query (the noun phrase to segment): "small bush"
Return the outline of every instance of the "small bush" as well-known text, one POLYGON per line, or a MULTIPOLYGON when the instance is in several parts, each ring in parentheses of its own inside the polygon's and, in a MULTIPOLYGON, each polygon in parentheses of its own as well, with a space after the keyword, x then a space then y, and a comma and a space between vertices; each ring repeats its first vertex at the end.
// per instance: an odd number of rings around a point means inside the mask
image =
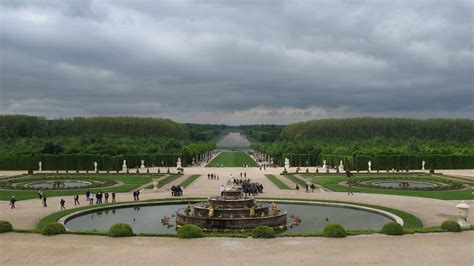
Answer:
POLYGON ((461 230, 461 228, 459 224, 455 221, 450 220, 446 220, 441 224, 441 228, 446 231, 451 232, 460 232, 461 230))
POLYGON ((180 238, 198 238, 203 236, 203 231, 199 226, 191 224, 187 224, 182 226, 177 230, 177 236, 180 238))
POLYGON ((118 223, 120 224, 115 224, 111 226, 108 232, 108 235, 111 237, 126 237, 133 236, 134 234, 132 229, 130 225, 122 223, 118 223))
POLYGON ((344 227, 338 224, 329 224, 324 228, 323 233, 325 237, 336 238, 341 238, 346 236, 347 235, 345 230, 344 227))
POLYGON ((390 235, 403 235, 404 231, 402 226, 396 222, 389 222, 384 225, 381 231, 382 231, 383 234, 390 235))
POLYGON ((13 228, 11 223, 7 221, 2 221, 4 220, 0 221, 0 233, 10 232, 13 231, 13 228))
POLYGON ((255 238, 272 238, 276 237, 276 233, 275 233, 274 229, 268 226, 259 226, 252 230, 252 237, 255 238))
POLYGON ((41 234, 46 235, 55 235, 62 234, 66 232, 65 228, 61 223, 53 222, 54 223, 50 223, 43 227, 41 231, 41 234))

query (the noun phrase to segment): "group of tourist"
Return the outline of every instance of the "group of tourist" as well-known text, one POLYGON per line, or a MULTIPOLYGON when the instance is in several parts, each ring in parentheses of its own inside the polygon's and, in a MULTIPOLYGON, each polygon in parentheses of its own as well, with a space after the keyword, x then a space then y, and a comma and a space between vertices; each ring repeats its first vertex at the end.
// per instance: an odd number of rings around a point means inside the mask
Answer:
POLYGON ((182 187, 173 185, 171 188, 171 196, 183 196, 183 189, 182 187))
MULTIPOLYGON (((105 193, 101 192, 93 193, 89 191, 87 191, 85 197, 86 195, 86 199, 89 203, 89 205, 94 205, 94 198, 95 200, 95 204, 109 203, 109 199, 111 196, 111 202, 116 202, 116 196, 115 192, 110 193, 106 192, 105 193)), ((74 197, 75 205, 80 205, 79 199, 79 195, 75 195, 74 197)))
POLYGON ((263 185, 257 182, 251 182, 250 179, 235 179, 234 182, 242 187, 242 191, 245 195, 245 196, 249 195, 250 196, 258 196, 259 193, 263 193, 263 185))
POLYGON ((313 182, 310 186, 307 182, 305 185, 306 190, 305 191, 306 193, 313 192, 314 192, 314 190, 316 187, 314 183, 313 182))
POLYGON ((400 182, 399 185, 400 188, 408 188, 410 186, 409 182, 400 182))
POLYGON ((208 173, 208 180, 219 180, 219 175, 218 175, 214 173, 208 173))

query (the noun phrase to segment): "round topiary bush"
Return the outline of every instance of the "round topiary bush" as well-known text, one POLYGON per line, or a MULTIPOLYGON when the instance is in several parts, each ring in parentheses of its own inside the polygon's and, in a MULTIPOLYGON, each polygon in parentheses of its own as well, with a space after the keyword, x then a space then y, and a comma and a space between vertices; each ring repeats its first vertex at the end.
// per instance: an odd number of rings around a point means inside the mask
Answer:
POLYGON ((108 232, 108 235, 111 237, 126 237, 133 236, 134 234, 132 229, 130 225, 122 223, 118 223, 120 224, 115 224, 111 226, 108 232))
POLYGON ((0 233, 10 232, 13 231, 13 228, 11 223, 7 221, 2 221, 4 220, 0 221, 0 233))
POLYGON ((323 233, 325 237, 336 238, 341 238, 346 236, 347 235, 345 230, 344 227, 338 224, 329 224, 324 228, 323 233))
POLYGON ((203 236, 203 231, 199 226, 191 224, 187 224, 182 226, 177 230, 177 236, 180 238, 198 238, 203 236))
POLYGON ((403 235, 404 231, 403 232, 403 228, 399 223, 395 222, 389 222, 384 225, 381 231, 383 234, 390 235, 403 235))
POLYGON ((66 232, 65 228, 62 223, 52 222, 54 223, 50 223, 43 227, 41 231, 41 234, 46 235, 55 235, 62 234, 66 232))
POLYGON ((456 221, 450 220, 446 220, 441 224, 441 228, 446 231, 451 232, 459 232, 461 231, 461 227, 460 226, 456 221))
POLYGON ((252 230, 252 237, 255 238, 272 238, 276 237, 276 233, 275 233, 274 229, 268 226, 259 226, 252 230))

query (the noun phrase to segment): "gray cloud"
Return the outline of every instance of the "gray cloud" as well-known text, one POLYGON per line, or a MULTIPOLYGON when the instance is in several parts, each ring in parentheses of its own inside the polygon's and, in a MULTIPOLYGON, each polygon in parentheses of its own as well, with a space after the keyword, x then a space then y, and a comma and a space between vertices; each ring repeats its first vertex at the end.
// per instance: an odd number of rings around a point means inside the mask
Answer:
POLYGON ((0 1, 0 45, 0 113, 21 113, 54 117, 64 116, 125 115, 162 116, 184 122, 249 123, 286 123, 316 118, 359 116, 459 117, 474 118, 473 87, 474 62, 473 39, 473 1, 328 1, 321 1, 0 1))

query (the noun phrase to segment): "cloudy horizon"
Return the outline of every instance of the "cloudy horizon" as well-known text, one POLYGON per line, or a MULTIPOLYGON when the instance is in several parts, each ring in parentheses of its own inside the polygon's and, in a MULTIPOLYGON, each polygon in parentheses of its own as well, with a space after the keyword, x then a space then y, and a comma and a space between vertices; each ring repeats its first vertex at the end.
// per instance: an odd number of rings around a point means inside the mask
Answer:
POLYGON ((445 118, 474 118, 474 81, 473 20, 474 0, 363 1, 249 1, 120 1, 0 1, 0 114, 27 114, 51 118, 81 116, 151 116, 168 118, 180 122, 226 124, 285 124, 313 119, 369 116, 380 117, 445 118))

